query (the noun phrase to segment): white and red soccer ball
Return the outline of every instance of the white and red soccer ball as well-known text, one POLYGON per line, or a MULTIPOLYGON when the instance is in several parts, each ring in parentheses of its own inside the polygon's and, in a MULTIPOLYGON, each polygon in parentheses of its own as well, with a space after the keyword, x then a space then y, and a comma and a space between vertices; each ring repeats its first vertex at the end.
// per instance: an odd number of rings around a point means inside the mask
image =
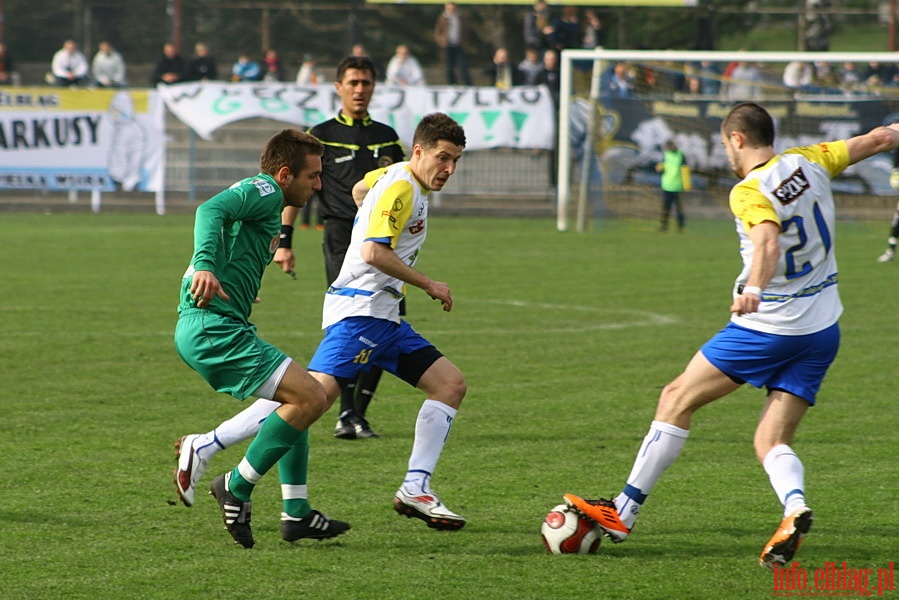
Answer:
POLYGON ((554 507, 546 516, 541 527, 541 533, 544 545, 551 554, 593 554, 597 552, 601 542, 601 531, 592 521, 580 515, 563 503, 554 507))

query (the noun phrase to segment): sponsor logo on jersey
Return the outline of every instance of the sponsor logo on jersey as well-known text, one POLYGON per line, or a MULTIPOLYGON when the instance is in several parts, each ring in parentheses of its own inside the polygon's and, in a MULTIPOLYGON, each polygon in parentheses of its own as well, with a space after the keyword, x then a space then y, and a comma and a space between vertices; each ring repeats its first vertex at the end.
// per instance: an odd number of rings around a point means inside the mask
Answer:
POLYGON ((270 252, 273 253, 276 251, 279 246, 280 240, 280 234, 275 236, 274 236, 270 244, 270 252))
POLYGON ((421 233, 425 229, 425 224, 424 220, 419 219, 419 220, 409 225, 408 230, 413 235, 421 233))
POLYGON ((778 199, 781 204, 785 206, 793 202, 800 197, 804 192, 810 188, 810 183, 808 179, 804 174, 801 168, 795 171, 774 190, 774 196, 778 199))
POLYGON ((253 179, 250 183, 256 187, 262 197, 271 194, 275 192, 275 188, 268 181, 260 179, 253 179))

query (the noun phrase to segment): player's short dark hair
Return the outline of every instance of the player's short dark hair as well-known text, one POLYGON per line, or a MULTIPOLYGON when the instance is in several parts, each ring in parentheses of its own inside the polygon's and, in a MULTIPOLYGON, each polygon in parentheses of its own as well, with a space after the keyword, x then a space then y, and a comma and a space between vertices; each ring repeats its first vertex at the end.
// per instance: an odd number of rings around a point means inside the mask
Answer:
POLYGON ((755 103, 747 102, 734 106, 722 122, 721 131, 724 136, 728 136, 736 130, 744 135, 748 145, 752 148, 774 146, 775 131, 774 122, 767 110, 755 103))
POLYGON ((344 58, 339 62, 336 73, 336 81, 341 82, 345 73, 349 69, 355 69, 363 71, 368 71, 371 75, 374 81, 377 77, 377 73, 376 68, 372 60, 368 57, 353 56, 351 55, 344 58))
POLYGON ((307 157, 311 155, 321 156, 324 152, 324 146, 318 139, 307 133, 296 129, 288 128, 277 133, 269 139, 262 151, 260 158, 260 171, 270 175, 275 175, 282 167, 287 166, 293 175, 297 176, 305 165, 307 157))
POLYGON ((441 140, 448 141, 460 147, 464 148, 466 144, 466 137, 463 129, 455 120, 443 113, 430 113, 423 117, 416 128, 413 137, 413 144, 418 144, 425 148, 432 148, 441 140))

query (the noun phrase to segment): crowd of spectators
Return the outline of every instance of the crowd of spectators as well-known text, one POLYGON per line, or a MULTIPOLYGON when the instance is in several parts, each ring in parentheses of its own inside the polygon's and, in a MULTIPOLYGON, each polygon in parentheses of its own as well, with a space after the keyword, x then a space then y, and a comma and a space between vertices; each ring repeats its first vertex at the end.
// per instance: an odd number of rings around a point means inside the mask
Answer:
POLYGON ((884 94, 892 90, 899 95, 899 65, 875 63, 859 64, 848 62, 841 64, 826 62, 792 61, 782 66, 737 60, 726 63, 707 61, 682 63, 666 62, 642 64, 624 61, 611 64, 601 77, 600 92, 603 97, 654 96, 666 96, 691 97, 728 102, 753 101, 802 95, 837 95, 884 94))
MULTIPOLYGON (((352 54, 369 56, 374 61, 381 80, 390 85, 404 86, 437 85, 488 85, 502 88, 546 84, 558 96, 560 52, 567 49, 604 47, 607 33, 597 10, 587 7, 549 5, 545 0, 536 0, 522 15, 520 39, 508 46, 496 46, 487 57, 470 54, 471 28, 469 15, 453 2, 445 3, 433 26, 433 39, 441 55, 442 79, 437 68, 426 70, 416 57, 410 40, 398 39, 394 54, 383 67, 360 43, 353 47, 352 54)), ((641 65, 625 62, 609 65, 601 77, 600 90, 605 97, 676 94, 716 98, 724 101, 759 100, 774 93, 835 94, 870 93, 899 87, 899 69, 896 64, 870 63, 864 64, 793 61, 784 66, 762 65, 747 61, 719 62, 703 61, 694 63, 641 65)), ((147 82, 151 86, 191 81, 287 81, 307 85, 326 81, 314 56, 306 52, 300 65, 285 65, 274 47, 257 54, 243 51, 223 74, 218 68, 215 57, 204 42, 196 42, 191 56, 183 59, 173 43, 165 43, 147 82)), ((90 61, 73 40, 67 40, 53 56, 45 80, 50 85, 78 87, 119 87, 144 84, 126 78, 126 61, 109 41, 101 41, 90 61)), ((22 82, 6 46, 0 42, 0 86, 22 82)), ((586 72, 589 63, 574 66, 586 72)))

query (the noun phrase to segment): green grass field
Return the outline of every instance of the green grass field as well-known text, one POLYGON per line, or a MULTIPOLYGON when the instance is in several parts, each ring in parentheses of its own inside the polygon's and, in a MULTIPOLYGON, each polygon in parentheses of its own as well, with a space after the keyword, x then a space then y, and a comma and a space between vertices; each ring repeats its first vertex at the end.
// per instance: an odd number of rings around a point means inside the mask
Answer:
MULTIPOLYGON (((2 303, 0 307, 0 379, 3 383, 0 450, 6 475, 0 505, 0 597, 38 599, 459 598, 764 598, 772 595, 773 574, 757 565, 757 555, 780 519, 780 507, 753 453, 751 439, 764 394, 747 388, 699 412, 683 455, 656 487, 631 538, 621 545, 604 544, 596 556, 548 556, 538 536, 542 517, 567 491, 606 497, 622 487, 663 385, 676 376, 699 346, 727 322, 731 283, 739 269, 736 235, 730 222, 691 222, 686 234, 656 234, 654 222, 621 221, 604 224, 588 234, 558 233, 552 221, 434 217, 419 267, 452 287, 456 305, 448 315, 418 290, 411 291, 408 319, 464 371, 470 389, 433 480, 435 491, 470 523, 460 532, 436 532, 392 512, 391 497, 402 479, 421 395, 387 375, 368 414, 381 439, 349 442, 332 438, 336 408, 312 428, 311 498, 314 506, 354 526, 340 539, 287 545, 278 538, 280 495, 275 472, 264 478, 253 498, 256 547, 248 552, 232 545, 213 499, 201 493, 192 510, 174 502, 172 442, 184 433, 206 431, 240 410, 241 404, 212 390, 176 356, 172 341, 178 285, 193 249, 190 216, 2 214, 2 303)), ((816 525, 797 558, 808 571, 844 560, 851 568, 884 568, 899 557, 897 362, 899 264, 877 264, 889 226, 887 213, 882 223, 841 223, 838 233, 844 314, 842 351, 794 444, 807 468, 807 494, 816 512, 816 525)), ((263 336, 305 363, 317 344, 324 275, 318 233, 299 232, 299 281, 270 267, 253 318, 263 336)), ((201 485, 238 462, 244 446, 217 455, 201 485)))

